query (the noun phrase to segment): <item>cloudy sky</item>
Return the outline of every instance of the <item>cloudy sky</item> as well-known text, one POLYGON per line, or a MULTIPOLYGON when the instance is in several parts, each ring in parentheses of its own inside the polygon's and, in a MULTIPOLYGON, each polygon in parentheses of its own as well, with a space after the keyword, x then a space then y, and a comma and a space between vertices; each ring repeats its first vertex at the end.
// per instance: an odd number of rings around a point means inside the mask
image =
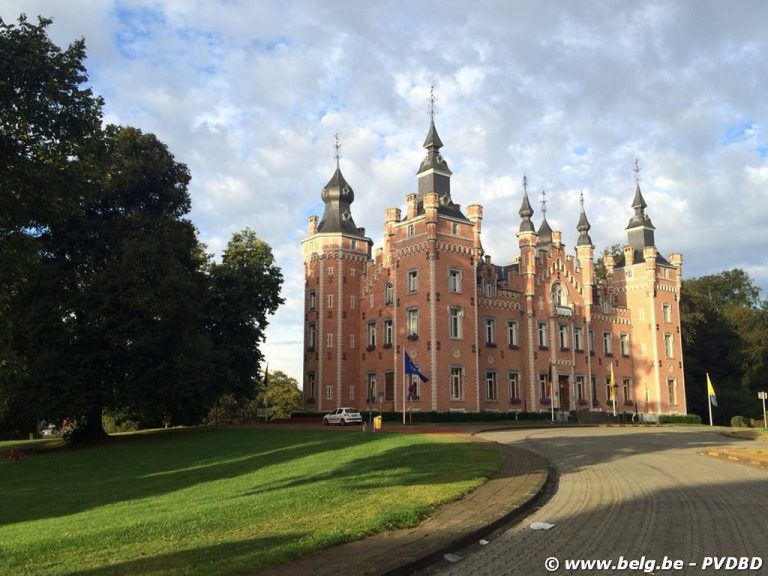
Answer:
POLYGON ((219 254, 233 233, 248 226, 270 244, 285 275, 285 305, 272 320, 265 349, 270 367, 301 379, 303 275, 300 241, 307 233, 307 216, 323 213, 320 193, 335 169, 334 133, 342 143, 341 168, 356 194, 352 216, 379 245, 385 208, 403 206, 405 195, 416 190, 416 174, 429 121, 427 100, 432 84, 438 97, 436 123, 453 176, 452 196, 459 204, 481 203, 485 208, 483 244, 497 264, 515 259, 523 174, 527 175, 537 225, 541 220, 540 191, 547 190, 548 220, 572 250, 577 237, 579 195, 582 191, 597 250, 625 241, 635 184, 634 159, 640 159, 642 187, 661 253, 682 252, 686 278, 742 267, 768 292, 768 2, 479 1, 403 2, 223 0, 3 0, 0 14, 7 22, 22 13, 52 17, 51 37, 62 46, 81 36, 87 40, 90 83, 106 100, 106 120, 155 133, 191 171, 192 219, 212 252, 219 254))

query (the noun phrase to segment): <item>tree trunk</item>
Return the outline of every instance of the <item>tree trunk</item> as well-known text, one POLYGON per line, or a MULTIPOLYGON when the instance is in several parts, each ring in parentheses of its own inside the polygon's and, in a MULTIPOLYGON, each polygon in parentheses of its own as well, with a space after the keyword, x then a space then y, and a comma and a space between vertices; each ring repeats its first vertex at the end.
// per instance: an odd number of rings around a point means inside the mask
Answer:
POLYGON ((110 437, 103 428, 102 415, 102 410, 99 408, 94 408, 86 415, 78 419, 69 437, 69 441, 73 443, 79 443, 94 442, 108 439, 110 437))

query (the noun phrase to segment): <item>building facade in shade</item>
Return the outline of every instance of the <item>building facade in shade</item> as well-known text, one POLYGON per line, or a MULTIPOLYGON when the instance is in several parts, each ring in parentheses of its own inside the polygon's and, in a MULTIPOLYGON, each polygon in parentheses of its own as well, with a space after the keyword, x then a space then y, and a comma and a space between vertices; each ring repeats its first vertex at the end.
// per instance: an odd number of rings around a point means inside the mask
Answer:
POLYGON ((647 213, 638 178, 622 255, 604 257, 604 278, 596 277, 595 252, 583 203, 579 214, 574 216, 575 254, 568 254, 559 231, 552 230, 544 215, 537 229, 524 177, 519 218, 509 224, 516 234, 519 253, 509 265, 498 265, 484 252, 481 241, 483 207, 474 203, 463 208, 451 198, 451 172, 439 149, 443 146, 432 119, 424 145, 427 153, 417 173, 418 193, 407 195, 405 213, 396 207, 385 211, 382 245, 373 253, 373 242, 352 218, 353 191, 338 168, 320 194, 325 206, 322 218, 309 217, 309 234, 302 242, 305 271, 304 409, 325 412, 344 405, 365 409, 371 403, 385 410, 460 411, 591 411, 665 414, 686 413, 679 307, 682 255, 661 256, 654 243, 654 227, 647 213), (406 352, 428 381, 403 373, 406 352))

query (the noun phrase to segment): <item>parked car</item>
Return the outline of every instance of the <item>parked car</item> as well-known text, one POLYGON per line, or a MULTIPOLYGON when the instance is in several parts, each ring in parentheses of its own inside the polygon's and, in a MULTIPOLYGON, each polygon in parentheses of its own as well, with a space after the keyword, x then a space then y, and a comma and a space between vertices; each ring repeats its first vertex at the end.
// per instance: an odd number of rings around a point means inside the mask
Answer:
POLYGON ((339 424, 343 426, 347 424, 361 424, 363 420, 361 414, 357 409, 346 407, 338 408, 323 416, 323 422, 325 425, 334 424, 339 424))

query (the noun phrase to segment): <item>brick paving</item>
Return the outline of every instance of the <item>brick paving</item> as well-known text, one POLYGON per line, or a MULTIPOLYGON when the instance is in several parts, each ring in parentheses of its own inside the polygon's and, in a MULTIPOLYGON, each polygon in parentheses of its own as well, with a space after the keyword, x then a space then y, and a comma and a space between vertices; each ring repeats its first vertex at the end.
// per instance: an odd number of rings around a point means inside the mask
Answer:
POLYGON ((733 464, 737 453, 762 449, 760 444, 742 445, 704 427, 654 428, 605 427, 588 429, 493 432, 483 437, 534 449, 552 462, 558 471, 558 491, 523 522, 507 526, 491 534, 489 545, 456 551, 463 559, 456 563, 441 562, 426 569, 421 575, 466 576, 491 576, 548 574, 578 574, 629 575, 649 573, 699 575, 721 573, 704 564, 707 557, 757 558, 761 565, 757 570, 740 570, 734 574, 768 574, 768 553, 765 546, 768 529, 768 475, 764 470, 733 464), (607 560, 614 564, 603 570, 568 568, 566 563, 580 560, 607 560), (620 568, 620 560, 657 561, 655 570, 620 568), (664 557, 681 562, 682 569, 671 571, 658 569, 664 557), (532 522, 553 523, 551 530, 531 530, 532 522), (701 455, 715 450, 729 462, 701 455))

